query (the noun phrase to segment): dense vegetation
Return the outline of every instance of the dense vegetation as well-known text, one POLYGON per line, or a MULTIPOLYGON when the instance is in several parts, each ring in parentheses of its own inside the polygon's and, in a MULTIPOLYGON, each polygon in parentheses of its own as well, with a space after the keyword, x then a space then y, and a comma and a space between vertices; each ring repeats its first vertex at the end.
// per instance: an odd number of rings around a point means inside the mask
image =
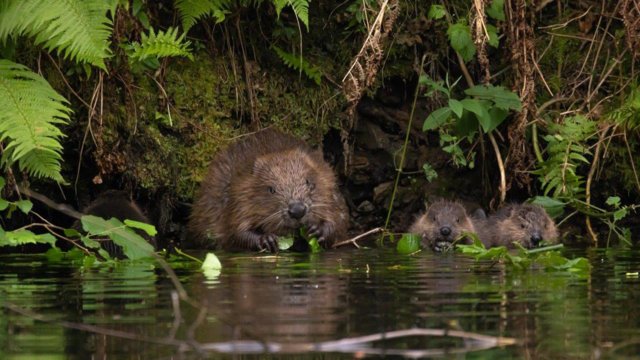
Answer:
MULTIPOLYGON (((60 203, 72 203, 79 209, 104 188, 124 188, 145 204, 153 204, 150 214, 165 237, 178 239, 193 194, 213 153, 237 135, 266 126, 277 126, 321 145, 343 176, 356 221, 362 227, 379 225, 386 216, 388 227, 404 228, 402 220, 419 208, 425 194, 457 197, 495 208, 506 201, 530 199, 542 205, 572 234, 587 234, 585 241, 596 245, 631 244, 639 225, 635 215, 640 201, 638 166, 640 101, 636 71, 640 13, 637 0, 614 2, 541 1, 536 7, 523 0, 447 1, 440 2, 352 0, 341 3, 300 0, 228 0, 147 2, 142 0, 82 1, 0 0, 0 143, 2 154, 2 184, 0 246, 65 241, 91 254, 101 249, 95 238, 106 235, 116 242, 140 241, 132 228, 154 231, 134 222, 125 224, 93 218, 81 220, 83 231, 70 230, 72 222, 49 209, 75 214, 60 203), (35 207, 25 196, 39 199, 35 207)), ((137 258, 139 247, 135 246, 126 254, 137 258)))

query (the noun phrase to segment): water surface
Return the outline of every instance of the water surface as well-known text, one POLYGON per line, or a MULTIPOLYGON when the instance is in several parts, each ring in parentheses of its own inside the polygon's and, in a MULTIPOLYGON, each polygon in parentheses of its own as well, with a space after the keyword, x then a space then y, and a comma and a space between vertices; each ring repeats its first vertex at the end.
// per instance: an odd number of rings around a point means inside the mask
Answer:
MULTIPOLYGON (((0 313, 0 359, 66 358, 193 358, 205 356, 184 345, 247 340, 290 345, 309 344, 412 328, 445 329, 517 339, 518 344, 478 350, 479 342, 460 338, 414 336, 370 343, 367 350, 362 344, 344 352, 298 350, 292 354, 274 354, 269 358, 353 358, 367 353, 398 354, 410 350, 430 351, 416 354, 478 359, 507 358, 558 359, 613 358, 637 358, 640 348, 640 254, 636 251, 593 250, 577 254, 588 257, 593 267, 588 275, 539 271, 515 272, 498 265, 479 263, 459 254, 439 255, 426 250, 412 256, 398 255, 393 249, 332 250, 319 254, 282 254, 278 256, 219 253, 223 268, 219 274, 203 274, 194 264, 173 263, 179 280, 195 304, 171 300, 176 289, 163 270, 144 262, 122 262, 115 265, 84 268, 69 261, 49 262, 43 255, 4 255, 0 257, 0 298, 4 305, 0 313)), ((212 353, 213 358, 264 358, 264 355, 223 355, 212 353)), ((235 351, 245 354, 250 348, 239 346, 235 351)))

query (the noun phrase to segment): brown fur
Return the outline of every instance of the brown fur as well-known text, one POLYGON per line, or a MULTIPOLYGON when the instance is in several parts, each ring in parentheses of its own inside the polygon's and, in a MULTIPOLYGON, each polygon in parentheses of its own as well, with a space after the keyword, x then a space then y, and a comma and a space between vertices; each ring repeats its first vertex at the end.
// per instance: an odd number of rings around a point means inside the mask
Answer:
POLYGON ((493 215, 486 219, 474 218, 473 220, 480 237, 486 247, 501 246, 505 246, 510 248, 514 247, 513 242, 517 242, 525 248, 533 248, 539 246, 541 241, 550 242, 555 242, 558 237, 558 231, 554 222, 541 206, 532 204, 510 204, 501 209, 493 215))
POLYGON ((314 151, 301 140, 272 129, 268 129, 248 136, 230 146, 216 155, 209 168, 208 174, 202 183, 193 206, 188 226, 188 241, 200 246, 215 245, 224 249, 243 250, 263 250, 277 251, 277 237, 289 234, 303 225, 327 247, 346 232, 348 221, 348 212, 343 198, 338 190, 334 173, 319 151, 314 151), (299 220, 288 215, 292 203, 303 204, 307 211, 299 220))
POLYGON ((473 224, 470 220, 463 206, 459 203, 445 200, 439 200, 430 205, 427 209, 425 213, 419 216, 410 228, 409 232, 421 235, 423 246, 432 248, 435 251, 443 251, 449 249, 456 239, 462 243, 467 243, 470 241, 466 238, 459 239, 464 231, 474 233, 475 229, 473 224))

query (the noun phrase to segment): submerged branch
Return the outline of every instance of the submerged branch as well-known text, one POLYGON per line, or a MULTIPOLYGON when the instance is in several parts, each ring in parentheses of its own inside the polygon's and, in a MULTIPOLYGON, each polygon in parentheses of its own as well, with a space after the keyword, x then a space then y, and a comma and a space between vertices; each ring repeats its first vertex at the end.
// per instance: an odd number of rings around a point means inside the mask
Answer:
POLYGON ((11 311, 39 321, 57 324, 63 327, 119 338, 177 347, 181 351, 194 350, 200 352, 209 352, 235 354, 286 353, 328 352, 402 355, 408 357, 416 357, 433 356, 457 353, 464 353, 517 344, 517 340, 513 338, 489 336, 477 333, 445 329, 416 328, 379 333, 324 342, 293 343, 264 342, 248 340, 208 343, 199 343, 194 340, 180 340, 173 337, 173 333, 164 338, 151 337, 130 332, 110 329, 98 326, 53 319, 23 308, 8 302, 1 305, 11 311), (374 342, 417 336, 450 337, 473 341, 459 348, 433 349, 397 349, 381 347, 372 347, 374 342))

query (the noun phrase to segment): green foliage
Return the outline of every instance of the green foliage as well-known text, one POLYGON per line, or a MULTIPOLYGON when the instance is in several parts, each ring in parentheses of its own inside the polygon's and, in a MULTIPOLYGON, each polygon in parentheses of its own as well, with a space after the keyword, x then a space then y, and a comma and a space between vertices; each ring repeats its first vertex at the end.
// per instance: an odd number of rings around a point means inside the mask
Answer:
POLYGON ((229 12, 229 8, 235 2, 232 0, 175 0, 174 4, 180 14, 181 19, 184 32, 186 33, 198 20, 205 16, 212 16, 217 24, 224 21, 226 16, 229 12))
POLYGON ((544 196, 537 196, 532 199, 531 203, 542 206, 546 211, 552 218, 557 218, 563 214, 564 209, 567 205, 567 203, 556 199, 544 196))
POLYGON ((442 18, 446 16, 447 13, 445 7, 442 5, 436 4, 432 4, 430 7, 427 17, 432 20, 437 20, 442 18))
POLYGON ((319 68, 310 64, 304 59, 300 56, 297 56, 294 54, 289 53, 283 50, 276 46, 272 46, 272 47, 278 56, 288 67, 296 70, 300 72, 305 74, 308 78, 312 80, 318 85, 320 84, 321 80, 322 74, 319 68))
POLYGON ((6 168, 18 162, 20 170, 27 170, 32 176, 49 178, 59 182, 64 181, 60 173, 61 167, 60 163, 62 148, 59 140, 63 135, 57 126, 68 122, 70 110, 67 106, 67 101, 52 88, 45 79, 31 71, 23 65, 0 59, 0 117, 0 141, 7 142, 2 158, 2 163, 6 168))
MULTIPOLYGON (((265 1, 261 0, 175 0, 174 5, 179 12, 185 33, 200 19, 206 16, 211 16, 215 19, 216 23, 221 23, 226 19, 226 15, 232 12, 233 8, 253 6, 257 8, 265 1)), ((290 6, 297 17, 305 26, 308 31, 309 27, 308 15, 309 0, 270 0, 275 7, 278 18, 284 7, 290 6)))
POLYGON ((190 50, 191 41, 185 41, 185 34, 178 36, 178 28, 169 28, 165 31, 159 30, 156 35, 152 27, 148 35, 142 34, 140 43, 133 43, 130 48, 130 52, 129 57, 135 61, 142 62, 151 58, 156 58, 182 56, 194 60, 190 50))
POLYGON ((476 53, 476 48, 472 38, 470 29, 466 21, 460 19, 457 23, 450 25, 447 31, 452 48, 462 57, 465 62, 467 62, 473 59, 476 53))
MULTIPOLYGON (((117 219, 113 218, 107 220, 91 215, 86 215, 81 218, 82 227, 89 235, 81 238, 84 244, 90 248, 97 249, 100 247, 98 242, 93 238, 103 238, 107 237, 117 245, 121 246, 126 257, 132 260, 143 258, 150 257, 154 250, 152 245, 134 231, 134 230, 117 219)), ((134 222, 134 226, 148 230, 152 233, 155 231, 143 226, 139 226, 139 223, 134 222)), ((109 258, 105 251, 98 251, 104 258, 109 258)))
POLYGON ((116 0, 74 0, 58 1, 36 0, 3 0, 0 4, 0 43, 6 43, 9 37, 15 38, 24 35, 34 38, 36 44, 40 44, 50 51, 55 50, 66 57, 78 62, 85 62, 106 70, 104 59, 110 56, 109 45, 109 40, 112 30, 112 22, 107 16, 107 11, 113 13, 117 2, 116 0))
POLYGON ((416 234, 404 233, 398 242, 396 248, 399 254, 411 254, 417 252, 420 248, 420 236, 416 234))
POLYGON ((636 129, 640 128, 640 89, 636 86, 632 86, 629 94, 622 104, 604 116, 605 119, 629 129, 636 129))
POLYGON ((278 17, 285 6, 291 6, 291 7, 298 18, 305 26, 309 30, 308 12, 309 4, 310 0, 272 0, 275 6, 278 17))
POLYGON ((467 97, 459 100, 452 97, 453 88, 458 83, 449 84, 448 76, 444 81, 435 81, 426 76, 420 76, 420 83, 427 86, 426 97, 433 96, 437 94, 441 94, 447 97, 447 105, 432 112, 423 123, 423 131, 440 129, 440 144, 445 151, 451 154, 456 165, 474 167, 475 152, 469 155, 469 159, 465 157, 459 144, 465 139, 472 141, 479 127, 486 133, 491 132, 506 119, 510 111, 521 111, 521 103, 519 97, 514 93, 507 90, 500 86, 486 85, 474 86, 464 91, 467 97))
POLYGON ((505 21, 506 19, 504 11, 504 0, 492 0, 490 6, 486 7, 485 6, 485 11, 488 16, 494 19, 501 21, 505 21))
POLYGON ((562 124, 551 124, 550 133, 543 138, 547 141, 547 159, 540 164, 538 169, 532 173, 539 175, 543 186, 545 195, 552 194, 552 197, 578 198, 584 193, 584 183, 583 176, 577 171, 580 165, 590 163, 586 156, 592 155, 586 142, 596 133, 596 125, 594 121, 580 115, 576 115, 565 119, 562 124))
POLYGON ((434 180, 438 177, 438 175, 436 171, 429 163, 424 163, 422 169, 428 182, 432 182, 434 180))
POLYGON ((534 264, 541 266, 548 271, 567 271, 586 274, 590 269, 590 265, 587 259, 580 257, 573 259, 568 259, 562 256, 557 250, 564 246, 561 244, 530 250, 519 247, 517 254, 510 252, 503 246, 486 249, 484 245, 475 234, 468 234, 473 239, 473 243, 469 245, 457 245, 457 249, 462 253, 474 256, 477 261, 482 260, 487 260, 497 262, 502 262, 516 270, 527 270, 534 264))

